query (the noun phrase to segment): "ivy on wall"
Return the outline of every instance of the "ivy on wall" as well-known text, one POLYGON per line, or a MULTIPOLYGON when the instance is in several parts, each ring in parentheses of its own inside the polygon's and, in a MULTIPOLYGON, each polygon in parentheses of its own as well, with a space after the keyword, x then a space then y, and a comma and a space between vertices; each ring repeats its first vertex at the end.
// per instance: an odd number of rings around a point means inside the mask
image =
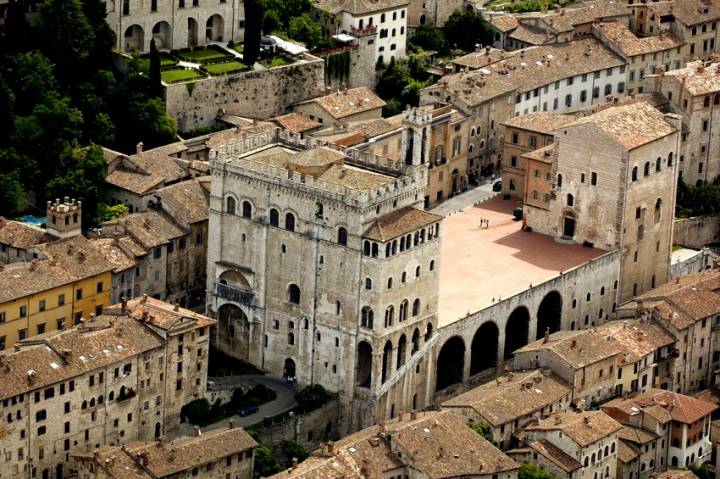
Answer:
POLYGON ((350 52, 346 50, 344 51, 332 54, 325 57, 325 76, 326 84, 333 80, 337 80, 337 82, 347 82, 349 77, 350 59, 350 52))

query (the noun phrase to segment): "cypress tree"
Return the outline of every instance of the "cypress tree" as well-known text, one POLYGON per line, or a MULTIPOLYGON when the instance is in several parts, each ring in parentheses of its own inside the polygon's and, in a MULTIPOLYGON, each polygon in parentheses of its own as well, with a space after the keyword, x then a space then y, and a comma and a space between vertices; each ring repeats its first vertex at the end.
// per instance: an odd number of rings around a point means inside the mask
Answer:
POLYGON ((157 98, 162 98, 161 69, 161 62, 159 52, 156 47, 154 39, 152 39, 150 43, 150 59, 149 57, 150 64, 149 68, 150 88, 150 95, 157 98))

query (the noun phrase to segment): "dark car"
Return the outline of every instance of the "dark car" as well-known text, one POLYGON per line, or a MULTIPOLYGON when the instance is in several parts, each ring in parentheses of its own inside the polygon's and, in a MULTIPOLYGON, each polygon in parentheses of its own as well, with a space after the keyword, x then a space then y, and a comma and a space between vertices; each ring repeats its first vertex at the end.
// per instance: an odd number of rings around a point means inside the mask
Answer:
POLYGON ((238 415, 245 417, 257 412, 258 410, 258 406, 254 405, 244 405, 246 406, 241 406, 238 411, 238 415))
POLYGON ((500 179, 493 184, 492 189, 494 192, 498 192, 502 190, 502 182, 500 179))

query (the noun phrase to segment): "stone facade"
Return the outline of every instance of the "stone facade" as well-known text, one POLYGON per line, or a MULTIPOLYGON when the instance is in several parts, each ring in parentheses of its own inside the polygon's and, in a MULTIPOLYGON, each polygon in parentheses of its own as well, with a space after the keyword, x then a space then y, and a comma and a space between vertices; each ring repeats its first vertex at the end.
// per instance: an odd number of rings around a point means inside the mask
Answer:
POLYGON ((208 330, 213 321, 186 310, 174 309, 171 305, 150 299, 115 306, 104 314, 84 323, 77 328, 43 338, 39 343, 29 342, 11 354, 2 356, 2 435, 0 442, 4 455, 3 477, 17 478, 30 476, 63 477, 75 468, 70 454, 106 444, 117 445, 130 440, 157 438, 179 425, 181 406, 204 395, 207 372, 208 330))
POLYGON ((423 407, 430 401, 424 382, 430 368, 426 355, 435 339, 437 304, 440 217, 415 208, 421 204, 427 180, 427 166, 421 163, 420 130, 412 130, 403 137, 403 147, 409 149, 407 164, 364 163, 354 151, 343 152, 300 143, 280 130, 220 148, 211 159, 212 182, 208 276, 208 310, 220 320, 214 339, 221 350, 278 374, 297 378, 300 384, 318 384, 340 393, 341 431, 353 430, 403 411, 423 407))
POLYGON ((191 82, 166 85, 166 112, 177 119, 178 131, 194 131, 200 128, 213 126, 219 114, 225 112, 247 117, 266 119, 284 113, 289 105, 322 95, 324 87, 324 64, 322 60, 307 54, 302 59, 290 65, 275 67, 260 71, 247 72, 204 79, 191 82))
POLYGON ((672 240, 672 225, 675 197, 677 147, 679 142, 679 118, 673 115, 663 115, 645 102, 607 109, 565 126, 556 136, 553 155, 557 157, 552 191, 548 209, 529 207, 525 209, 527 226, 562 241, 572 241, 582 244, 592 244, 605 249, 618 248, 622 255, 619 294, 620 303, 667 281, 672 240), (644 129, 649 125, 652 129, 638 144, 625 142, 624 135, 633 129, 644 129), (625 129, 617 130, 619 123, 625 124, 625 129))
POLYGON ((700 248, 720 241, 720 216, 700 216, 688 218, 679 218, 674 220, 673 229, 673 240, 677 244, 692 248, 700 248))
POLYGON ((151 40, 155 40, 158 49, 180 49, 206 45, 212 42, 242 41, 244 37, 244 3, 240 0, 221 0, 212 4, 203 0, 153 0, 146 2, 139 0, 111 0, 106 3, 107 22, 114 34, 115 48, 128 53, 149 51, 151 40))

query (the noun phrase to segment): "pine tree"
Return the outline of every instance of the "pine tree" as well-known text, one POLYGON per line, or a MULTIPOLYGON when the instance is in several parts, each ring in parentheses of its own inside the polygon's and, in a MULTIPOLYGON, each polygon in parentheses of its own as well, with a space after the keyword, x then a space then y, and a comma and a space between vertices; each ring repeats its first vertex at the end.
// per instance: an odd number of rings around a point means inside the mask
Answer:
POLYGON ((152 97, 158 98, 162 98, 163 94, 161 80, 161 61, 159 52, 156 47, 155 41, 153 38, 150 43, 150 64, 149 68, 150 86, 150 93, 152 97))

